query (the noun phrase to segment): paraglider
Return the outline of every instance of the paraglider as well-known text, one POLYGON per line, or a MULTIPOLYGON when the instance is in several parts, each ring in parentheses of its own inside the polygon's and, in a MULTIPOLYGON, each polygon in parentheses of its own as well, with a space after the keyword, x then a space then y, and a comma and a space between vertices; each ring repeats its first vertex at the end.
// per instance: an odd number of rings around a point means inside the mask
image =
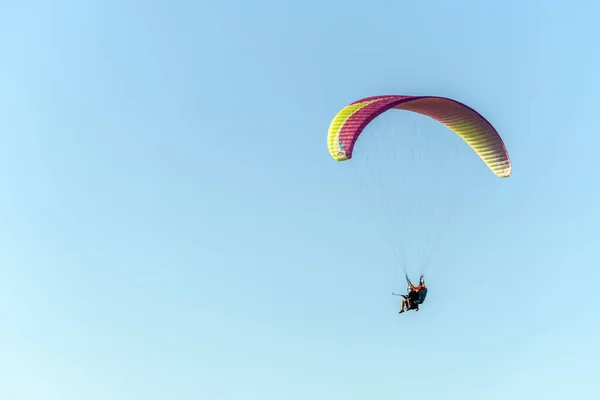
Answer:
MULTIPOLYGON (((429 96, 383 95, 364 98, 356 101, 343 108, 333 119, 329 127, 327 144, 331 157, 338 162, 342 162, 352 159, 355 144, 365 129, 375 118, 392 109, 409 111, 429 117, 443 124, 462 139, 497 177, 504 178, 511 176, 512 167, 509 155, 502 139, 494 127, 485 118, 472 108, 455 100, 443 97, 429 96)), ((410 310, 418 311, 419 305, 423 303, 427 294, 427 289, 424 283, 423 274, 418 285, 414 286, 406 276, 409 286, 408 295, 399 295, 404 297, 400 313, 410 310)), ((401 201, 400 198, 392 201, 401 201)))
POLYGON ((424 281, 424 277, 425 276, 421 275, 418 286, 413 285, 407 275, 406 278, 408 285, 408 293, 407 295, 392 293, 392 295, 398 296, 402 296, 404 299, 401 304, 401 309, 398 314, 411 310, 419 311, 419 305, 423 303, 427 295, 427 288, 424 281))

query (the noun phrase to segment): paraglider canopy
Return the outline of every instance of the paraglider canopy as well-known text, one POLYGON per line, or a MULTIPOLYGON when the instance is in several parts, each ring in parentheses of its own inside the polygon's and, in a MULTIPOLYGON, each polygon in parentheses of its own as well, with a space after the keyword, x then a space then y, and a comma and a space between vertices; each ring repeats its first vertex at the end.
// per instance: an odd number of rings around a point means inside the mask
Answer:
POLYGON ((511 176, 511 164, 508 153, 501 138, 493 126, 482 116, 471 108, 455 100, 442 97, 426 96, 387 95, 370 97, 359 100, 343 108, 331 122, 328 135, 328 146, 331 156, 337 161, 344 161, 351 158, 354 146, 358 138, 368 124, 379 115, 391 109, 395 109, 411 111, 433 118, 448 127, 463 139, 498 177, 504 178, 511 176))

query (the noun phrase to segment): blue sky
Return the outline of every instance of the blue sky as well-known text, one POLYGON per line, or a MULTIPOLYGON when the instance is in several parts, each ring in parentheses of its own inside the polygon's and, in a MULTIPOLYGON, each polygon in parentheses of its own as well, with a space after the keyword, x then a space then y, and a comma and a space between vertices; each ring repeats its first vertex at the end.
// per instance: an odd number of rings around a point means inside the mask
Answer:
MULTIPOLYGON (((599 5, 591 1, 558 2, 394 1, 352 2, 198 1, 25 1, 0 3, 0 327, 0 397, 8 399, 262 399, 478 399, 594 397, 598 394, 599 301, 593 294, 599 280, 597 246, 600 222, 597 150, 600 145, 597 118, 600 61, 597 50, 599 5), (329 121, 341 107, 361 97, 386 93, 448 96, 471 105, 492 121, 503 137, 513 160, 513 176, 497 185, 476 208, 468 195, 455 212, 461 216, 437 247, 428 275, 429 297, 420 312, 398 315, 398 298, 389 295, 404 288, 396 257, 379 234, 364 197, 342 165, 331 160, 325 143, 329 121)), ((455 141, 465 156, 456 157, 457 168, 478 167, 477 183, 464 192, 484 195, 483 185, 495 178, 455 141)), ((427 121, 400 114, 424 133, 445 131, 427 121)))

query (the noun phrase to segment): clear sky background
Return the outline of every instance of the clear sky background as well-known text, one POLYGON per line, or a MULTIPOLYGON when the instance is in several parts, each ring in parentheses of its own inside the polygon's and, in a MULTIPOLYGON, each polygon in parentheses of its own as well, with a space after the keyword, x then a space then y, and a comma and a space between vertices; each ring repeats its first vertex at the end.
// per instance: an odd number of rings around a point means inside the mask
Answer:
MULTIPOLYGON (((598 174, 598 92, 600 88, 598 1, 301 1, 20 1, 0 2, 0 398, 9 400, 254 399, 519 399, 600 398, 600 302, 595 294, 599 279, 600 185, 598 174), (429 296, 421 311, 398 315, 399 301, 389 293, 405 289, 395 256, 378 234, 360 192, 342 165, 331 160, 325 142, 330 119, 347 103, 374 94, 445 95, 471 105, 492 121, 503 137, 513 162, 513 177, 500 183, 478 208, 467 200, 458 209, 459 220, 437 248, 428 274, 429 296)), ((484 181, 496 178, 465 150, 456 163, 479 167, 484 181)))

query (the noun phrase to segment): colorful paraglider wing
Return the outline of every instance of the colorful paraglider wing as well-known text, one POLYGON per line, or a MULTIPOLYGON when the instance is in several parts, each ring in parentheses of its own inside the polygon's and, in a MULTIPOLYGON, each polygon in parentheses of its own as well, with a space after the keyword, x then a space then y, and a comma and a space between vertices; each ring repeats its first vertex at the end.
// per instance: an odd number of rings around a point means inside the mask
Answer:
POLYGON ((482 116, 470 107, 451 99, 431 96, 391 96, 378 96, 362 99, 347 106, 338 113, 330 124, 328 135, 328 146, 331 156, 338 161, 343 161, 351 158, 353 149, 357 139, 368 124, 376 117, 393 108, 415 112, 432 118, 443 124, 460 136, 498 177, 504 178, 511 175, 511 162, 503 141, 493 126, 482 116))

